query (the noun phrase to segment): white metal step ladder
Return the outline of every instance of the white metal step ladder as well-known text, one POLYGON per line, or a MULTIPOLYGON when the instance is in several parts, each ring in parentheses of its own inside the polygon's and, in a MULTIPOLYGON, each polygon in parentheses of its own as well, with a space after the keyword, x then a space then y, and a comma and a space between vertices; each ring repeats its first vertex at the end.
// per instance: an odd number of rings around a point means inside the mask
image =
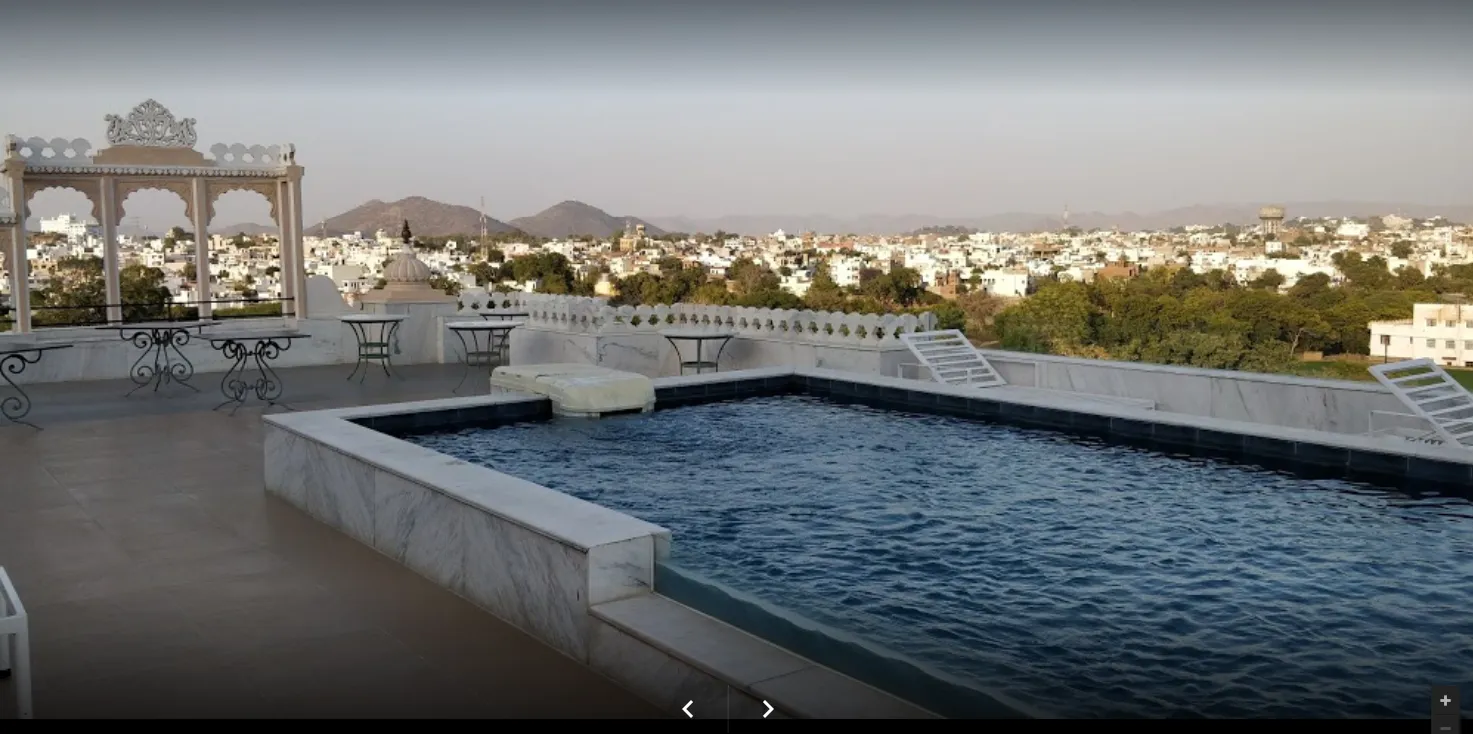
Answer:
POLYGON ((985 358, 958 329, 926 332, 902 333, 900 338, 924 367, 928 368, 937 381, 949 385, 964 385, 978 387, 988 387, 1006 385, 1005 381, 985 358))
POLYGON ((1368 369, 1376 379, 1390 390, 1414 414, 1426 420, 1447 445, 1473 449, 1473 396, 1431 359, 1423 358, 1373 366, 1368 369))

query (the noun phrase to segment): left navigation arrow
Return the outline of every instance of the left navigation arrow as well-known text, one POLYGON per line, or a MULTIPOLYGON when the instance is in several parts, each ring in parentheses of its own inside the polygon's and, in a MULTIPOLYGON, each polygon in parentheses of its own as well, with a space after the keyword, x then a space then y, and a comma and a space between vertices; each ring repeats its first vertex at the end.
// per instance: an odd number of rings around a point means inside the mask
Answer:
POLYGON ((693 700, 686 703, 681 710, 689 718, 693 718, 693 714, 689 710, 693 704, 693 700))

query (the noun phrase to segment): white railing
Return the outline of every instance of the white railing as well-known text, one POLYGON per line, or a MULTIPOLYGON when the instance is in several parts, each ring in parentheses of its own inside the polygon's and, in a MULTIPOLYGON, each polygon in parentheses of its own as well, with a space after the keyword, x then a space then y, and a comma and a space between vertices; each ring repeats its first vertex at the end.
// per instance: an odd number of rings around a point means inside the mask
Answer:
POLYGON ((543 294, 488 292, 472 288, 460 294, 460 314, 469 314, 490 308, 526 311, 530 328, 597 335, 606 334, 656 333, 659 329, 674 327, 720 329, 736 332, 740 337, 773 340, 798 341, 806 343, 903 348, 899 334, 932 330, 935 320, 932 314, 863 314, 802 310, 680 304, 647 306, 609 306, 606 299, 543 294))

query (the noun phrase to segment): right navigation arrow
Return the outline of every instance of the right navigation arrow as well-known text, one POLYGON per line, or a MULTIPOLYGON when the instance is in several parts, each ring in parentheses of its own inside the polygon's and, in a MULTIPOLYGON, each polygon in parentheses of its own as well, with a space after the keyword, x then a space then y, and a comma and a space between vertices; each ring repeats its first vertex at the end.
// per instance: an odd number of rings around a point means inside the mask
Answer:
POLYGON ((770 703, 763 699, 763 703, 767 710, 763 715, 762 718, 767 718, 774 710, 770 703))

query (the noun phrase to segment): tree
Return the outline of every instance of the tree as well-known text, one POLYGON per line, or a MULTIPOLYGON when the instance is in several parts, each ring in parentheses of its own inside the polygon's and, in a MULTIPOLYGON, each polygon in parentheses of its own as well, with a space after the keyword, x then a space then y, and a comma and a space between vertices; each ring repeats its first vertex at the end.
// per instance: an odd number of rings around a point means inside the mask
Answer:
POLYGON ((192 282, 197 279, 197 266, 193 261, 185 264, 182 270, 182 276, 184 280, 192 282))
POLYGON ((804 301, 810 309, 822 311, 841 311, 849 298, 832 278, 830 269, 827 261, 820 261, 816 266, 813 279, 804 297, 804 301))
POLYGON ((467 272, 474 276, 478 286, 484 286, 501 281, 501 275, 498 269, 489 262, 485 261, 479 261, 471 264, 467 269, 467 272))
POLYGON ((1093 310, 1087 287, 1078 283, 1048 283, 1020 304, 1000 312, 996 318, 998 334, 1004 348, 1038 352, 1068 353, 1090 342, 1093 310))
MULTIPOLYGON (((33 320, 38 325, 76 325, 105 322, 107 318, 107 301, 102 259, 96 256, 61 258, 53 269, 47 288, 32 292, 33 320)), ((123 320, 132 322, 163 319, 172 316, 172 294, 164 284, 166 276, 161 269, 135 264, 126 265, 119 273, 121 308, 123 320)))
POLYGON ((1284 276, 1275 269, 1268 269, 1248 284, 1252 288, 1276 291, 1284 284, 1285 280, 1284 276))
POLYGON ((1393 243, 1390 248, 1391 256, 1401 259, 1406 259, 1411 257, 1413 253, 1413 242, 1402 240, 1393 243))

